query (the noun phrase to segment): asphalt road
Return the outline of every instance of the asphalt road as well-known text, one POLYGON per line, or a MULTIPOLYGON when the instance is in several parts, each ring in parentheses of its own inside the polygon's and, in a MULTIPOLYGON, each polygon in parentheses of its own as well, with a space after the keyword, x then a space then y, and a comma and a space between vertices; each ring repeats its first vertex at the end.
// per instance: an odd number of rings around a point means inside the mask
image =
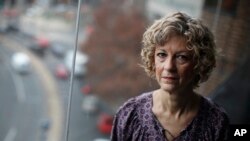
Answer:
MULTIPOLYGON (((13 117, 13 121, 8 118, 5 120, 0 119, 0 125, 3 123, 4 126, 0 126, 0 141, 2 136, 7 139, 8 134, 14 134, 16 139, 18 137, 21 139, 13 140, 2 140, 4 141, 37 141, 44 140, 40 137, 42 136, 40 127, 41 121, 47 116, 44 116, 46 107, 46 103, 43 103, 45 98, 43 89, 35 73, 30 73, 32 74, 22 77, 19 76, 21 85, 23 85, 21 89, 24 89, 25 93, 25 104, 19 104, 18 99, 15 91, 9 92, 14 96, 6 95, 1 95, 0 104, 4 104, 7 106, 0 106, 0 113, 4 113, 7 112, 6 117, 13 117), (16 126, 11 126, 14 124, 23 129, 22 137, 19 135, 19 131, 17 132, 16 126), (18 118, 22 118, 25 122, 19 122, 18 118), (5 102, 2 103, 3 98, 5 102), (27 131, 23 131, 27 129, 27 131), (27 139, 23 138, 26 137, 27 139)), ((94 115, 90 115, 84 112, 81 107, 82 101, 84 99, 84 95, 80 91, 81 87, 85 84, 84 79, 79 80, 75 78, 74 84, 72 100, 70 115, 69 129, 69 141, 91 141, 96 138, 109 138, 109 135, 105 135, 99 132, 97 128, 97 119, 99 114, 94 115)), ((56 78, 54 74, 55 66, 60 63, 63 63, 62 59, 55 57, 48 49, 43 56, 37 56, 45 65, 56 81, 59 90, 60 100, 63 104, 64 114, 64 119, 66 119, 67 108, 69 95, 69 79, 65 80, 60 79, 56 78)), ((11 73, 8 75, 17 75, 13 72, 9 71, 7 67, 1 67, 0 77, 6 77, 0 80, 1 87, 1 94, 2 92, 2 86, 4 91, 13 90, 15 88, 7 88, 11 86, 15 87, 14 80, 10 79, 12 77, 7 77, 6 72, 11 73)), ((21 36, 23 34, 12 34, 14 33, 6 35, 10 38, 14 40, 13 41, 21 43, 23 47, 27 46, 27 42, 29 42, 29 37, 21 36)), ((101 111, 109 111, 109 109, 103 102, 101 111)), ((0 62, 2 65, 4 60, 10 56, 5 54, 4 59, 0 58, 0 62)), ((65 125, 63 125, 64 129, 62 130, 65 131, 66 130, 65 125)), ((7 66, 8 62, 4 61, 7 66)), ((64 135, 61 137, 64 138, 64 135)))
MULTIPOLYGON (((69 128, 69 141, 92 141, 96 138, 109 138, 109 135, 106 135, 99 132, 97 128, 97 123, 98 115, 101 113, 94 115, 90 115, 83 111, 81 107, 82 101, 84 98, 84 96, 80 90, 82 86, 86 83, 83 77, 83 79, 79 79, 75 78, 74 83, 71 105, 70 117, 69 128)), ((64 111, 65 115, 67 112, 68 100, 69 98, 70 78, 69 78, 65 80, 58 78, 54 75, 53 75, 55 80, 57 80, 57 82, 59 90, 63 103, 65 112, 64 111)), ((61 64, 63 64, 63 60, 60 58, 58 58, 52 54, 48 49, 42 59, 52 74, 56 74, 54 72, 56 65, 61 64)), ((108 112, 109 108, 104 106, 106 105, 104 103, 102 107, 102 111, 108 112)))
MULTIPOLYGON (((5 57, 2 55, 4 55, 1 50, 0 55, 0 66, 1 64, 0 71, 0 92, 1 90, 0 98, 0 111, 1 115, 0 126, 0 140, 4 140, 5 137, 10 129, 13 118, 11 117, 15 117, 12 115, 15 115, 14 111, 17 106, 17 96, 15 95, 16 91, 14 86, 15 86, 13 79, 9 79, 13 76, 12 75, 8 66, 7 66, 5 57), (12 102, 10 105, 5 101, 12 102)), ((2 47, 3 48, 0 43, 0 47, 2 51, 2 47)))
POLYGON ((43 96, 44 91, 39 80, 36 73, 32 73, 28 75, 19 75, 11 68, 10 63, 10 58, 13 51, 8 49, 1 45, 0 46, 0 52, 1 58, 0 65, 1 63, 0 72, 0 87, 1 91, 0 100, 0 105, 1 103, 0 110, 1 115, 0 124, 0 141, 40 141, 40 137, 41 139, 44 134, 42 134, 41 125, 41 121, 47 118, 45 109, 46 107, 44 101, 44 94, 43 96))

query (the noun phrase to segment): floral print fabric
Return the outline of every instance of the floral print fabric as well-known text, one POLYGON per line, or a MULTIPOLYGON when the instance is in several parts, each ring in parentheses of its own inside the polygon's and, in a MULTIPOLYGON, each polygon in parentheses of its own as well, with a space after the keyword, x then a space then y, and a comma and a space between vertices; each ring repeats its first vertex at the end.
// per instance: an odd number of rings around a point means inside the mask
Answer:
MULTIPOLYGON (((111 137, 111 141, 168 141, 165 136, 163 128, 159 122, 156 118, 152 111, 152 92, 148 92, 136 97, 130 99, 122 106, 119 109, 115 116, 111 137)), ((210 100, 202 96, 200 107, 197 115, 187 127, 181 132, 179 136, 175 138, 175 141, 223 141, 228 140, 229 126, 229 120, 224 110, 216 104, 210 100)))

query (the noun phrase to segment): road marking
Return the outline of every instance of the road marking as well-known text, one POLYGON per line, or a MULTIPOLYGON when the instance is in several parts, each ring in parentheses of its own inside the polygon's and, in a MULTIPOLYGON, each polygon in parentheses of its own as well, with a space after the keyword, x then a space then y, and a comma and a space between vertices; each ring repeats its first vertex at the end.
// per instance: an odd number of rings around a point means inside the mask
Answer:
MULTIPOLYGON (((15 91, 16 89, 17 98, 19 103, 23 103, 25 101, 26 97, 24 86, 21 79, 19 75, 15 74, 15 71, 14 73, 10 65, 10 64, 7 63, 5 64, 7 68, 10 72, 12 78, 14 82, 15 88, 16 88, 15 91)), ((0 53, 5 57, 3 58, 7 58, 9 59, 5 53, 0 53)), ((4 49, 3 52, 5 52, 4 49)))
POLYGON ((5 141, 14 141, 17 134, 17 129, 15 128, 10 128, 10 129, 7 134, 4 140, 5 141))
POLYGON ((26 96, 24 86, 22 81, 19 75, 15 74, 14 75, 12 71, 11 74, 11 75, 14 82, 15 88, 16 86, 16 91, 18 102, 21 103, 25 102, 26 96))
POLYGON ((38 79, 42 80, 46 92, 45 93, 47 97, 48 107, 48 114, 53 124, 53 126, 51 126, 49 133, 48 131, 48 136, 47 140, 50 141, 59 141, 61 137, 63 126, 62 127, 63 119, 63 115, 62 103, 61 103, 56 83, 48 70, 41 60, 31 53, 31 52, 14 41, 4 37, 0 35, 0 41, 2 41, 4 45, 5 45, 15 51, 20 51, 20 50, 26 53, 31 57, 31 61, 34 66, 34 69, 40 74, 40 78, 38 79))

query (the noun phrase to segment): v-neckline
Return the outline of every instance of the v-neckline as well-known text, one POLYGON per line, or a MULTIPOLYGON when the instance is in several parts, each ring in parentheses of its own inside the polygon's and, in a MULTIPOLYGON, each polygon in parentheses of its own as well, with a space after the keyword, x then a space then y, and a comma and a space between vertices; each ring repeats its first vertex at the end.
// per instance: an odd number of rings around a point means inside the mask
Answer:
MULTIPOLYGON (((188 125, 181 131, 179 135, 174 138, 174 140, 175 140, 182 136, 182 134, 183 134, 191 128, 194 123, 198 120, 201 115, 202 109, 204 103, 204 99, 201 95, 199 108, 197 113, 192 120, 193 121, 190 121, 188 125)), ((157 125, 157 127, 159 127, 163 136, 165 137, 166 141, 168 141, 168 140, 165 135, 164 131, 165 131, 164 127, 162 126, 160 122, 157 118, 155 114, 154 114, 152 110, 153 104, 153 93, 152 91, 149 97, 150 99, 149 98, 150 103, 149 101, 150 104, 149 108, 150 112, 149 113, 151 114, 152 118, 157 125)))

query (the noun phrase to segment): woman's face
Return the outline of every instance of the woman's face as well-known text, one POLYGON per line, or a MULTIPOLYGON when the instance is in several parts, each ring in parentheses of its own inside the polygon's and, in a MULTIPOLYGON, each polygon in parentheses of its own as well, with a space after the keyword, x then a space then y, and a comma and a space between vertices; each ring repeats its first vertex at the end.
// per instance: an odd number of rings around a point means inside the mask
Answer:
POLYGON ((193 73, 194 63, 192 58, 193 56, 193 51, 187 49, 186 46, 186 42, 184 38, 177 36, 170 38, 170 40, 163 46, 157 46, 155 52, 154 59, 155 57, 155 68, 156 78, 161 88, 162 89, 171 93, 176 92, 188 90, 192 90, 192 80, 194 75, 193 73))

